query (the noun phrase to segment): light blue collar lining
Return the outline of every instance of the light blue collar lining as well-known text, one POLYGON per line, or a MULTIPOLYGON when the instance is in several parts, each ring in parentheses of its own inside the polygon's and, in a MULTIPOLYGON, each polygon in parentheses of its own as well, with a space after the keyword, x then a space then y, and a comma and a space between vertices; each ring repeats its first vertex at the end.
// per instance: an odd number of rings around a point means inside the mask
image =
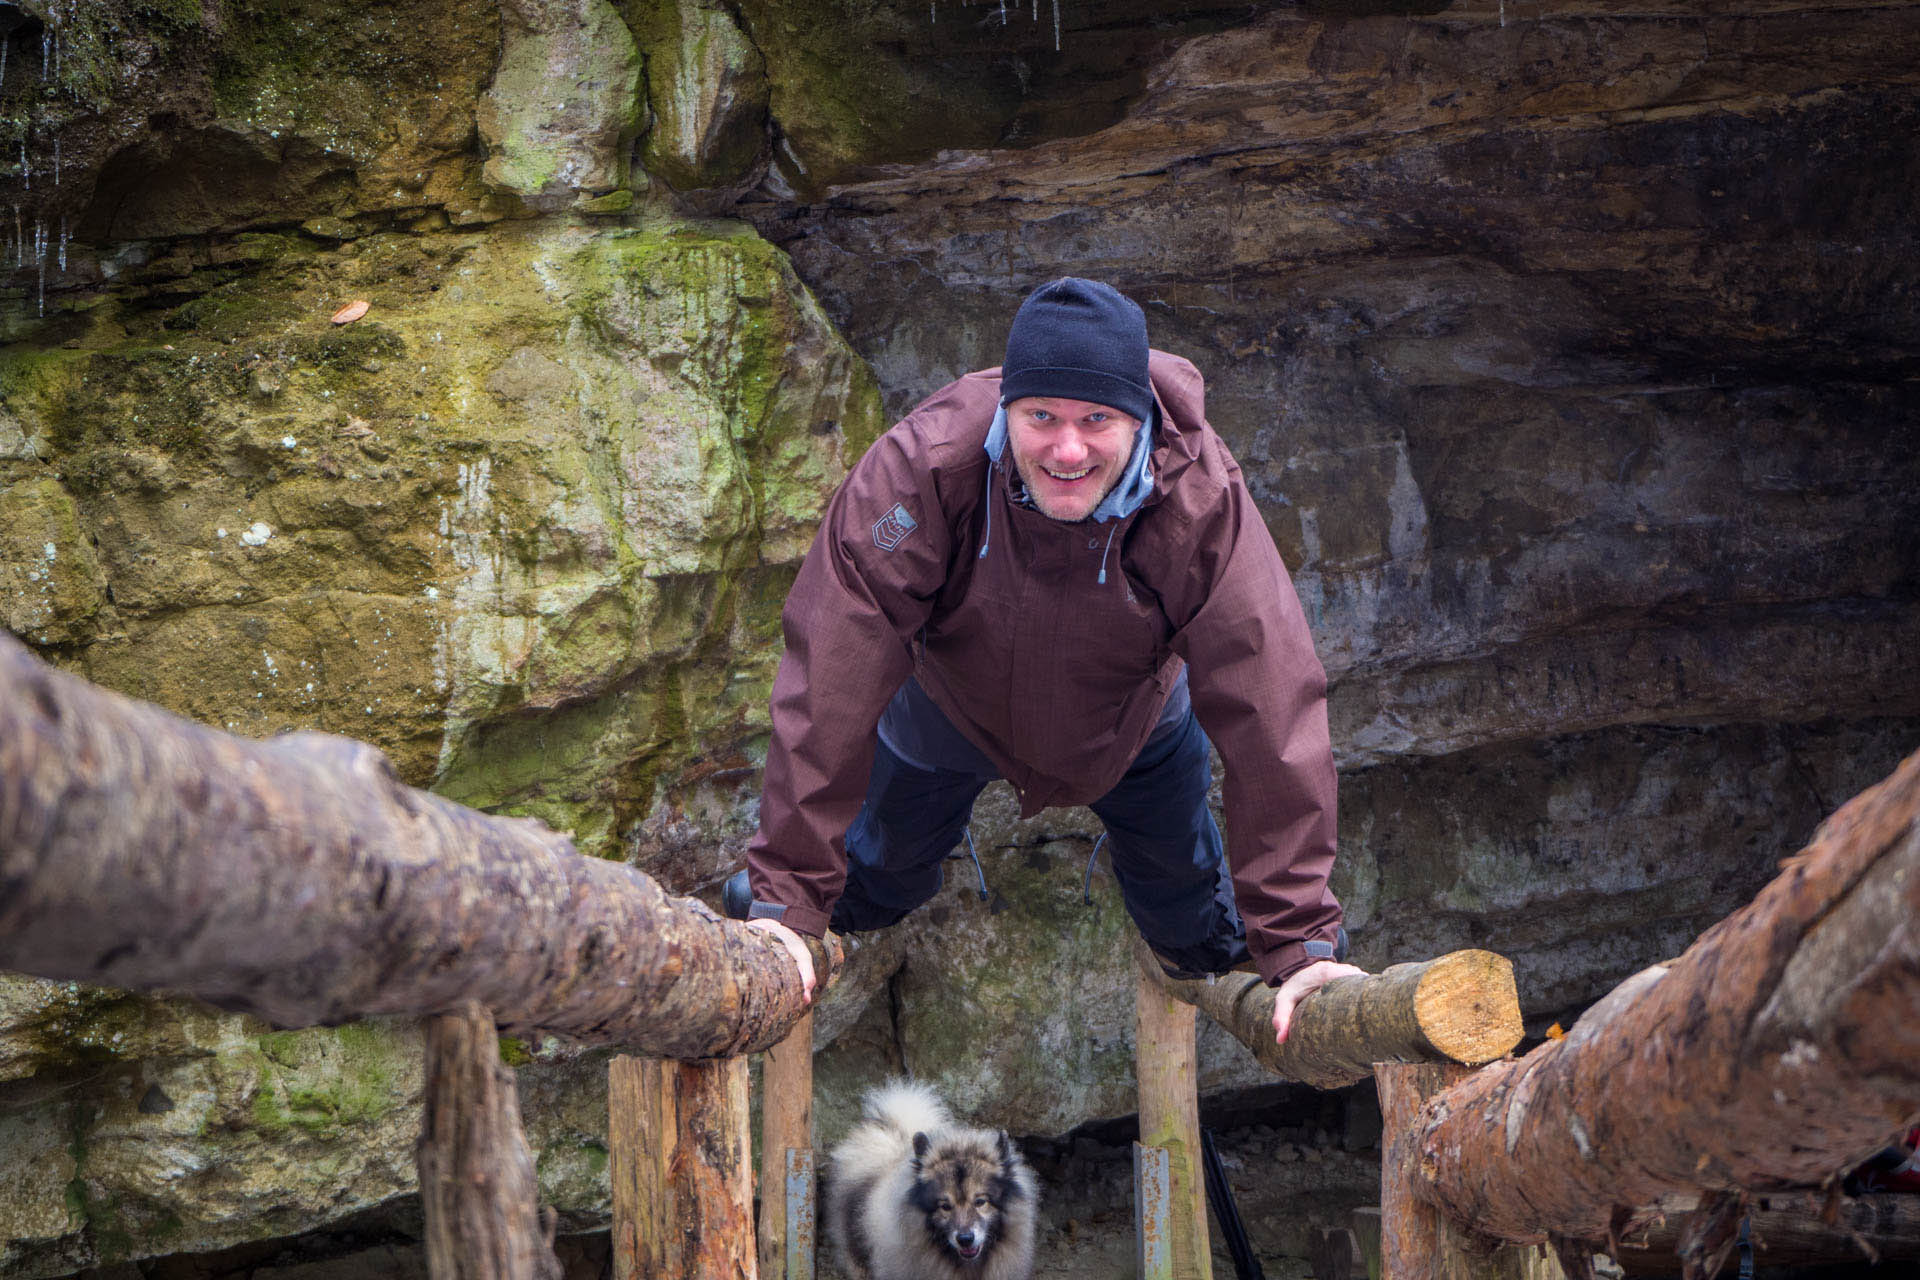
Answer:
MULTIPOLYGON (((1152 433, 1158 407, 1138 428, 1131 453, 1123 477, 1088 517, 1093 523, 1127 517, 1138 510, 1152 490, 1153 474, 1151 463, 1152 433)), ((994 463, 1000 463, 1007 449, 1009 435, 1004 404, 998 406, 985 443, 985 451, 994 463)))

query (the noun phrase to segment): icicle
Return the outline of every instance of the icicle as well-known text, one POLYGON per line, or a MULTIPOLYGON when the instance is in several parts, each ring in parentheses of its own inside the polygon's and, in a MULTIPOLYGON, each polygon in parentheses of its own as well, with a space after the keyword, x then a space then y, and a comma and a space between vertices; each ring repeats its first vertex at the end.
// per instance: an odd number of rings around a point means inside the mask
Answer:
POLYGON ((25 242, 24 231, 19 204, 14 204, 13 209, 16 258, 16 268, 25 267, 25 242))
POLYGON ((43 30, 42 47, 41 74, 40 78, 43 84, 48 78, 50 60, 51 34, 50 30, 43 30))
POLYGON ((1506 26, 1504 0, 1500 0, 1499 7, 1499 24, 1502 29, 1506 26))
POLYGON ((68 218, 63 214, 61 222, 58 256, 59 271, 63 274, 67 271, 67 251, 69 240, 68 218))
POLYGON ((0 40, 0 87, 4 87, 5 70, 10 43, 4 40, 0 40))
POLYGON ((20 164, 24 190, 31 190, 31 169, 24 138, 20 145, 20 164))
POLYGON ((1052 0, 1052 4, 1054 35, 1054 45, 1056 53, 1061 50, 1061 33, 1060 0, 1052 0))
POLYGON ((57 133, 54 140, 54 185, 58 188, 61 178, 61 140, 57 133))
POLYGON ((38 267, 38 314, 43 317, 45 310, 46 263, 44 224, 36 218, 35 235, 35 254, 38 267))

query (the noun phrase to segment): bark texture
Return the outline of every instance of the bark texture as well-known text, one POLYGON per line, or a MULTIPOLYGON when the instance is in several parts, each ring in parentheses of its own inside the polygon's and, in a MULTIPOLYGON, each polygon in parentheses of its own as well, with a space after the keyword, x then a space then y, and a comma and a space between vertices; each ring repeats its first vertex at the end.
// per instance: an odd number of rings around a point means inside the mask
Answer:
MULTIPOLYGON (((1840 1199, 1829 1206, 1828 1196, 1815 1193, 1792 1193, 1758 1199, 1751 1207, 1751 1238, 1757 1267, 1806 1266, 1845 1263, 1920 1261, 1920 1195, 1887 1193, 1840 1199)), ((1656 1223, 1638 1242, 1625 1242, 1615 1257, 1629 1275, 1665 1276, 1675 1272, 1683 1217, 1675 1217, 1656 1223)))
MULTIPOLYGON (((672 898, 642 872, 578 854, 567 838, 532 821, 489 816, 401 784, 383 753, 351 739, 305 732, 257 742, 200 726, 52 669, 0 634, 0 968, 105 986, 176 991, 286 1027, 337 1023, 375 1014, 445 1014, 477 1000, 509 1034, 547 1033, 685 1059, 756 1052, 782 1040, 803 1009, 798 973, 779 943, 690 899, 672 898)), ((837 969, 838 947, 815 958, 824 980, 837 969)))
POLYGON ((1920 1115, 1920 1029, 1911 1015, 1920 996, 1920 755, 1838 811, 1754 902, 1703 935, 1678 961, 1637 973, 1591 1009, 1568 1035, 1518 1060, 1489 1066, 1430 1102, 1421 1125, 1421 1194, 1456 1219, 1503 1240, 1533 1241, 1547 1234, 1597 1241, 1619 1236, 1652 1215, 1661 1197, 1690 1193, 1710 1198, 1823 1184, 1886 1144, 1920 1115))
POLYGON ((434 1280, 561 1280, 562 1268, 552 1248, 552 1218, 539 1210, 533 1158, 522 1132, 513 1070, 501 1063, 496 1027, 487 1011, 471 1001, 461 1012, 431 1018, 426 1027, 426 1072, 422 1134, 417 1151, 428 1269, 434 1280))
POLYGON ((1304 1000, 1297 1009, 1286 1044, 1275 1044, 1272 1021, 1275 992, 1253 974, 1231 973, 1212 981, 1169 979, 1136 935, 1133 943, 1141 972, 1171 995, 1202 1010, 1249 1048, 1261 1064, 1282 1077, 1325 1089, 1338 1088, 1367 1077, 1382 1062, 1450 1061, 1476 1065, 1500 1058, 1521 1041, 1523 1028, 1511 964, 1498 954, 1475 950, 1454 952, 1429 961, 1397 965, 1369 977, 1336 979, 1304 1000))
POLYGON ((755 1253, 747 1059, 705 1063, 685 1063, 625 1057, 615 1057, 609 1067, 609 1135, 615 1280, 751 1280, 758 1274, 755 1253))

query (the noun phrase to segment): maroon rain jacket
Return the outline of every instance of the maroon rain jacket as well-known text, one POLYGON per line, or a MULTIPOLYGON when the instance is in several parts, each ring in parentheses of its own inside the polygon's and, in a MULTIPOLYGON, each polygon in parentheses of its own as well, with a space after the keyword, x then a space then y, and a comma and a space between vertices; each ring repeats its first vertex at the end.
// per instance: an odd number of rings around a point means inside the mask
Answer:
POLYGON ((1011 447, 995 465, 983 448, 999 402, 999 369, 970 374, 934 394, 874 443, 836 494, 784 607, 785 650, 772 691, 772 727, 758 831, 748 854, 753 897, 785 906, 784 923, 805 934, 822 934, 846 880, 844 835, 865 799, 881 712, 909 674, 1017 790, 1023 815, 1098 799, 1120 779, 1150 734, 1184 660, 1195 713, 1225 762, 1226 846, 1249 947, 1263 977, 1274 983, 1309 962, 1303 943, 1334 940, 1342 910, 1326 885, 1335 847, 1335 781, 1325 703, 1325 676, 1286 569, 1226 446, 1205 420, 1203 378, 1188 360, 1153 351, 1149 371, 1161 413, 1153 444, 1153 490, 1133 515, 1104 523, 1056 521, 1010 499, 1011 447))

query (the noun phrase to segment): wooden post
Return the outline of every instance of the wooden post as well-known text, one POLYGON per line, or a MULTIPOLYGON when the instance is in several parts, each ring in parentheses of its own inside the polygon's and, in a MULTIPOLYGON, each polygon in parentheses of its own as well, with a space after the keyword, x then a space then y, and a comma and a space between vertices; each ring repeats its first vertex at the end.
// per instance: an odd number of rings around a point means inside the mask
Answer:
POLYGON ((762 1280, 814 1280, 812 1150, 812 1012, 802 1016, 787 1039, 769 1049, 763 1057, 758 1257, 762 1280), (805 1171, 797 1169, 794 1156, 804 1156, 805 1171), (803 1198, 801 1205, 790 1204, 796 1194, 803 1198))
POLYGON ((754 1246, 747 1058, 743 1057, 697 1063, 622 1057, 613 1059, 609 1067, 609 1137, 613 1211, 612 1242, 616 1280, 755 1280, 758 1274, 754 1246))
POLYGON ((1491 1247, 1492 1241, 1473 1240, 1455 1229, 1444 1216, 1416 1196, 1422 1109, 1430 1096, 1471 1075, 1471 1068, 1455 1064, 1377 1064, 1375 1071, 1383 1120, 1380 1224, 1381 1280, 1567 1280, 1555 1256, 1533 1246, 1491 1247))
POLYGON ((1196 1012, 1193 1006, 1176 1000, 1144 973, 1137 975, 1136 1010, 1136 1061, 1141 1145, 1167 1152, 1169 1179, 1171 1277, 1175 1280, 1211 1280, 1212 1275, 1202 1172, 1197 1100, 1196 1012))
POLYGON ((494 1018, 475 1001, 459 1013, 432 1018, 426 1025, 426 1071, 422 1133, 416 1150, 429 1274, 436 1280, 560 1280, 561 1267, 552 1249, 552 1219, 539 1211, 533 1161, 520 1122, 513 1071, 501 1062, 494 1018))

